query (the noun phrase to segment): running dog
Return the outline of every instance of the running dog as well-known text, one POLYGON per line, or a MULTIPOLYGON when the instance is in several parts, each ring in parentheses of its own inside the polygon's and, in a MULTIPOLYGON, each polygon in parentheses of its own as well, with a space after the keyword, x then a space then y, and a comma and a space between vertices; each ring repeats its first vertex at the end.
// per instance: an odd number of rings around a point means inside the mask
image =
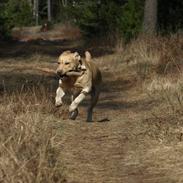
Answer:
POLYGON ((69 108, 69 113, 70 119, 75 120, 78 114, 78 106, 85 98, 87 94, 91 94, 91 100, 87 113, 87 121, 90 122, 92 121, 92 117, 93 109, 95 106, 98 100, 101 88, 101 86, 102 78, 101 73, 97 66, 92 62, 91 54, 87 51, 85 53, 85 57, 83 60, 81 57, 77 52, 72 53, 71 51, 65 51, 59 56, 58 63, 58 67, 56 71, 56 72, 60 79, 59 80, 59 86, 56 92, 55 103, 56 106, 61 106, 63 102, 62 103, 62 99, 64 96, 66 91, 71 91, 72 93, 72 97, 71 99, 72 101, 69 108))

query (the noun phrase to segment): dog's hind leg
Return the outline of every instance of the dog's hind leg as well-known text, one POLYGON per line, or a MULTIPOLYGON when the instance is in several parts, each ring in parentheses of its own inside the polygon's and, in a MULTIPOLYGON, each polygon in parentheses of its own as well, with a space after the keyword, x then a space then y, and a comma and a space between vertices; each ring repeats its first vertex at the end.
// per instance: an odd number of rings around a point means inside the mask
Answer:
POLYGON ((93 109, 97 103, 99 97, 100 91, 99 89, 93 88, 91 92, 91 102, 87 112, 87 122, 92 122, 93 109))

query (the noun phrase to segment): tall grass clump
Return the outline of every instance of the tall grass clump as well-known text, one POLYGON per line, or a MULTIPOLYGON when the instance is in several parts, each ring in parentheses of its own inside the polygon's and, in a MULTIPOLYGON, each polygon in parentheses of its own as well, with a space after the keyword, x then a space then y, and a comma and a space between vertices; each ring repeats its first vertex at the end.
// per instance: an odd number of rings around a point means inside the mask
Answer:
POLYGON ((128 67, 133 69, 136 73, 137 78, 139 78, 142 84, 142 90, 146 95, 148 99, 156 104, 150 112, 152 116, 143 124, 147 125, 148 134, 161 141, 172 142, 182 141, 183 117, 183 59, 182 55, 183 51, 183 35, 179 33, 169 36, 164 37, 162 36, 153 36, 151 37, 142 35, 136 39, 127 44, 122 55, 122 59, 130 66, 128 67))
POLYGON ((165 103, 167 107, 166 108, 166 112, 168 112, 172 114, 181 115, 183 114, 183 74, 182 74, 177 78, 172 78, 174 77, 167 78, 169 77, 164 77, 158 76, 152 80, 152 81, 147 84, 145 84, 146 91, 152 96, 155 98, 157 97, 162 99, 165 103))
POLYGON ((8 94, 8 93, 1 96, 0 105, 0 182, 14 183, 23 182, 29 183, 38 182, 46 183, 50 182, 63 182, 63 178, 62 173, 63 168, 59 158, 59 153, 61 150, 58 145, 57 139, 58 133, 54 130, 53 126, 57 119, 48 111, 51 110, 51 103, 42 92, 36 92, 33 90, 20 93, 8 94))
POLYGON ((181 34, 177 34, 167 37, 155 36, 151 37, 147 36, 140 36, 140 37, 136 39, 131 41, 126 47, 123 54, 123 58, 126 62, 135 67, 136 67, 136 71, 138 75, 141 78, 145 79, 158 74, 159 75, 163 75, 175 73, 179 73, 181 72, 181 68, 183 64, 182 54, 183 48, 183 35, 181 34))

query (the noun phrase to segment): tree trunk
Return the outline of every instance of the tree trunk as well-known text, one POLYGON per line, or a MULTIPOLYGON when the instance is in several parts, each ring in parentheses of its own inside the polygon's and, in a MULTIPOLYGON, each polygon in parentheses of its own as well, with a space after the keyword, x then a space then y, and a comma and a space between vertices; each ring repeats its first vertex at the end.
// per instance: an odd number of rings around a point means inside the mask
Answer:
POLYGON ((144 33, 146 33, 152 35, 156 33, 157 23, 157 2, 158 4, 157 0, 145 0, 144 16, 144 21, 143 25, 144 33))
POLYGON ((49 0, 47 0, 47 10, 48 16, 48 20, 50 23, 52 18, 51 15, 51 1, 49 0))
POLYGON ((33 16, 36 21, 36 25, 40 24, 39 23, 39 0, 34 0, 33 9, 33 16))

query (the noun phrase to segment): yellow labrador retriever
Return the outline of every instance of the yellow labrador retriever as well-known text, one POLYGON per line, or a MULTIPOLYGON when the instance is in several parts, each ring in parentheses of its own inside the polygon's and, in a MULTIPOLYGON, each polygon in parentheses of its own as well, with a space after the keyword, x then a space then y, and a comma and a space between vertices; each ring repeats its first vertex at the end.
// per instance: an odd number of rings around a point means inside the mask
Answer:
POLYGON ((91 100, 90 105, 87 112, 87 120, 88 122, 92 121, 92 117, 93 109, 97 102, 99 96, 102 78, 100 70, 97 67, 91 60, 91 55, 87 50, 85 53, 85 59, 81 59, 81 56, 76 52, 73 53, 69 51, 64 51, 59 57, 58 62, 58 66, 57 71, 56 71, 60 78, 59 82, 59 86, 56 92, 55 103, 56 106, 61 106, 62 104, 62 99, 65 94, 66 91, 68 90, 72 92, 72 102, 69 107, 70 119, 75 120, 78 114, 78 106, 85 98, 87 94, 91 94, 91 100))

